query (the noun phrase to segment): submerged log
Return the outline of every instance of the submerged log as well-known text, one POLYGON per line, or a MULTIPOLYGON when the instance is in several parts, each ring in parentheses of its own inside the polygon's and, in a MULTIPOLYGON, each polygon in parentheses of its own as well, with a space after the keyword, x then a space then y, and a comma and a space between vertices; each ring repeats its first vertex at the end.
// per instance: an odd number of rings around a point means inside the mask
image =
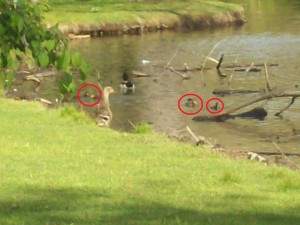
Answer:
POLYGON ((217 89, 212 92, 212 93, 216 95, 220 95, 222 96, 226 95, 239 94, 245 94, 258 93, 261 91, 255 90, 238 90, 234 89, 222 90, 217 89))
POLYGON ((268 114, 266 110, 262 107, 257 107, 249 111, 237 114, 231 115, 230 115, 232 119, 237 118, 245 118, 254 119, 263 120, 267 115, 268 114))
POLYGON ((246 119, 251 119, 264 120, 268 113, 267 112, 264 108, 260 107, 256 107, 256 108, 250 110, 242 113, 236 114, 223 114, 219 116, 215 115, 216 116, 197 116, 192 119, 195 121, 209 121, 224 122, 229 119, 241 118, 246 119))

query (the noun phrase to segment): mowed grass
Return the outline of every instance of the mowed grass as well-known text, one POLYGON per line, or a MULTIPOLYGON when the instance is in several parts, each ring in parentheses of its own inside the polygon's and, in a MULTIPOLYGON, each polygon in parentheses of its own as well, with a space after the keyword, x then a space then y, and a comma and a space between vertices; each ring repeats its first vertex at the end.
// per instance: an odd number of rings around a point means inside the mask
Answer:
POLYGON ((159 22, 167 24, 171 22, 179 22, 186 19, 186 17, 196 20, 204 16, 211 15, 221 15, 225 12, 239 12, 244 10, 241 6, 217 1, 185 0, 187 1, 175 0, 149 1, 138 1, 134 0, 130 1, 126 0, 113 1, 107 0, 49 0, 50 12, 44 14, 48 23, 56 23, 58 22, 64 24, 76 23, 85 24, 126 24, 140 23, 155 24, 159 22))
POLYGON ((255 225, 300 224, 300 174, 283 168, 278 168, 244 160, 234 160, 212 152, 204 148, 194 147, 168 139, 163 136, 152 133, 147 130, 136 134, 120 133, 110 129, 96 127, 93 121, 70 107, 57 110, 45 109, 37 103, 18 102, 0 98, 0 224, 31 225, 52 225, 135 224, 139 225, 174 224, 224 224, 228 225, 243 224, 255 225))

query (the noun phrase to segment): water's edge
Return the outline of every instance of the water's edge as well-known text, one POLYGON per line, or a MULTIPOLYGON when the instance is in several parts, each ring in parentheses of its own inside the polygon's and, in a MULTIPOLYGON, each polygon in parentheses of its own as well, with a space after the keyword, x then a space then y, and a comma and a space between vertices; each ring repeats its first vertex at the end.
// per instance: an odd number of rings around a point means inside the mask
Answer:
MULTIPOLYGON (((210 28, 214 28, 230 26, 239 26, 243 25, 246 21, 245 15, 243 10, 236 11, 226 12, 221 14, 215 15, 211 14, 203 16, 199 18, 194 18, 190 16, 180 16, 175 20, 163 23, 159 22, 137 22, 122 24, 118 24, 110 23, 104 24, 100 22, 99 23, 83 24, 60 24, 59 27, 63 34, 68 35, 68 34, 83 35, 90 35, 93 37, 110 36, 115 35, 130 34, 134 35, 137 34, 141 34, 149 32, 154 32, 164 30, 201 30, 210 28)), ((47 26, 51 26, 50 24, 47 26)))

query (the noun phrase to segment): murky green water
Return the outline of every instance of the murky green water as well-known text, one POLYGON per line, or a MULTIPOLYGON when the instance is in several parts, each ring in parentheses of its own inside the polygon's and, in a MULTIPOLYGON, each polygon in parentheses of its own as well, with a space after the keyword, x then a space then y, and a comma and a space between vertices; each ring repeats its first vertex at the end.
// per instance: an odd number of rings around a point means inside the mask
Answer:
MULTIPOLYGON (((268 116, 264 121, 237 119, 221 123, 198 122, 192 121, 192 116, 188 116, 181 113, 177 106, 179 97, 187 93, 194 93, 199 95, 206 101, 213 96, 212 91, 217 88, 222 89, 256 89, 265 88, 264 72, 253 73, 235 72, 231 84, 228 85, 229 78, 220 78, 215 71, 206 71, 202 77, 199 71, 189 73, 192 79, 183 81, 179 76, 154 65, 165 65, 178 49, 178 53, 171 64, 175 68, 183 68, 183 63, 187 63, 190 68, 200 66, 203 61, 203 55, 207 55, 216 42, 223 41, 213 53, 211 57, 218 58, 223 52, 225 56, 224 64, 230 64, 237 58, 238 63, 261 63, 265 62, 280 63, 279 67, 269 68, 270 80, 273 87, 284 90, 295 90, 295 84, 300 85, 300 6, 297 1, 286 3, 282 1, 235 1, 244 4, 248 18, 248 23, 240 28, 229 28, 212 31, 179 33, 170 32, 158 33, 153 33, 141 36, 127 36, 75 41, 72 44, 73 49, 82 53, 90 61, 94 68, 99 70, 102 78, 102 84, 111 86, 118 91, 123 71, 139 70, 154 75, 149 78, 132 78, 137 88, 134 95, 123 95, 120 91, 111 97, 111 106, 114 116, 112 127, 119 130, 126 130, 132 128, 128 120, 135 124, 141 122, 152 122, 157 131, 189 136, 186 132, 174 132, 180 130, 184 130, 187 125, 197 134, 214 139, 219 143, 232 149, 260 151, 275 151, 272 141, 279 142, 282 149, 288 152, 300 152, 300 100, 296 101, 294 105, 284 113, 281 119, 273 115, 288 103, 289 99, 284 98, 261 102, 255 105, 263 105, 268 112, 268 116), (149 64, 143 65, 141 60, 150 60, 149 64)), ((221 97, 225 104, 225 108, 234 103, 255 95, 256 94, 221 97)), ((96 73, 94 77, 89 77, 88 82, 96 83, 96 73)), ((216 66, 212 63, 208 62, 206 66, 216 66)), ((55 89, 50 91, 54 97, 55 89)), ((203 109, 201 115, 208 113, 203 109)), ((230 75, 232 71, 225 71, 230 75)))

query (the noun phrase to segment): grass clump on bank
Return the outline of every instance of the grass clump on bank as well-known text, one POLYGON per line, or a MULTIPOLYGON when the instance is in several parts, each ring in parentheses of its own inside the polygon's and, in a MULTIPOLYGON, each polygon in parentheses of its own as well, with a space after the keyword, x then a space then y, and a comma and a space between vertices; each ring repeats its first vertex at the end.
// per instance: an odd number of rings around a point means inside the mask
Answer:
POLYGON ((0 175, 0 224, 28 224, 32 225, 49 224, 72 224, 76 225, 105 224, 222 224, 230 225, 239 224, 259 225, 272 224, 298 224, 300 217, 299 213, 300 201, 300 174, 283 168, 269 167, 251 162, 234 160, 211 152, 207 149, 199 148, 176 142, 154 133, 149 133, 144 135, 119 133, 110 129, 98 128, 91 120, 77 121, 73 109, 48 110, 35 103, 17 102, 0 98, 0 113, 1 117, 0 136, 0 175))
POLYGON ((132 1, 122 0, 118 1, 98 0, 91 0, 87 1, 79 0, 72 0, 68 1, 60 0, 52 0, 48 2, 51 7, 50 12, 45 14, 46 19, 49 23, 76 24, 100 24, 104 25, 129 24, 144 24, 151 26, 162 23, 167 25, 187 23, 195 23, 207 16, 215 16, 216 19, 227 13, 243 13, 243 9, 241 6, 217 1, 195 1, 191 0, 183 1, 178 0, 176 1, 167 0, 161 1, 132 1))

